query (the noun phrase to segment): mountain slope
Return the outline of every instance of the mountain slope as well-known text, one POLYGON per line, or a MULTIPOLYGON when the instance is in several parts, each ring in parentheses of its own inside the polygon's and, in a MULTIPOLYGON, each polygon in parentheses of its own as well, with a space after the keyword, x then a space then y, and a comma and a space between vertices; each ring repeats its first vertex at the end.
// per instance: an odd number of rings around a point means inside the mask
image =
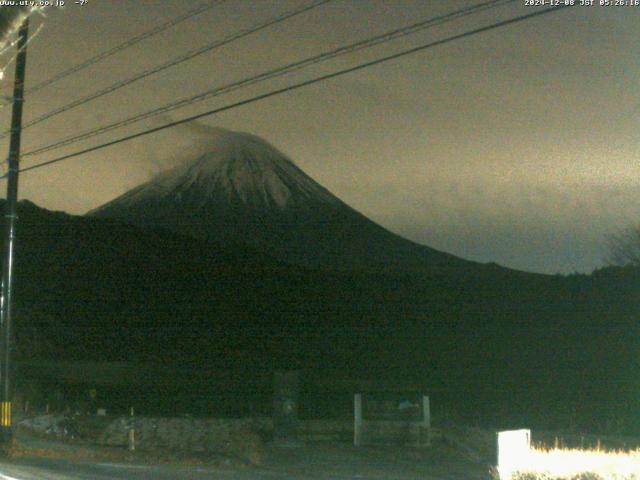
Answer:
MULTIPOLYGON (((323 272, 279 263, 244 248, 195 239, 164 230, 150 231, 115 221, 52 213, 25 202, 20 204, 16 257, 16 349, 22 358, 151 362, 155 364, 208 366, 222 372, 239 365, 248 377, 263 369, 294 368, 380 380, 413 379, 434 395, 434 404, 470 409, 472 416, 504 422, 506 412, 540 411, 543 421, 566 419, 566 410, 574 407, 588 418, 605 418, 606 409, 626 400, 637 402, 640 337, 638 330, 640 269, 614 269, 572 277, 525 275, 505 269, 475 269, 464 274, 404 275, 350 272, 323 272), (50 348, 38 348, 38 342, 50 342, 50 348)), ((202 392, 195 388, 191 396, 202 399, 202 392)))
POLYGON ((115 218, 140 226, 165 228, 195 237, 248 243, 286 262, 332 269, 376 271, 416 271, 471 267, 473 263, 407 240, 383 228, 348 206, 308 176, 283 154, 263 140, 253 135, 218 129, 210 152, 163 173, 108 203, 90 212, 89 216, 115 218))

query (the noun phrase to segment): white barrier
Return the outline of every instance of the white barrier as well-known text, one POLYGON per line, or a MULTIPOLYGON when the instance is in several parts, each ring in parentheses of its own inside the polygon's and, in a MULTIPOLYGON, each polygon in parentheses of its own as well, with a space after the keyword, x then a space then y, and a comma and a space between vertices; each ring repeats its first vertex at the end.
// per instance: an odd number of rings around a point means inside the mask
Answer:
POLYGON ((504 431, 497 433, 497 468, 499 476, 501 480, 511 480, 512 474, 518 466, 522 464, 530 454, 531 438, 531 431, 527 429, 504 431))

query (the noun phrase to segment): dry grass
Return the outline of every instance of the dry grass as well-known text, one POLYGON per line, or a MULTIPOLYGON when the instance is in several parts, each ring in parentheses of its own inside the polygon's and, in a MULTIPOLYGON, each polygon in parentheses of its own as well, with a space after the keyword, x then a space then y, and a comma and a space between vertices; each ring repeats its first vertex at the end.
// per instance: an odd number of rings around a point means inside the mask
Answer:
POLYGON ((4 451, 0 451, 0 456, 13 459, 28 458, 40 458, 61 459, 75 461, 96 461, 156 465, 167 464, 178 465, 221 466, 239 468, 258 465, 264 460, 264 442, 255 432, 244 430, 227 436, 216 451, 196 452, 172 449, 150 448, 128 451, 125 447, 99 446, 81 439, 72 440, 54 437, 44 434, 35 434, 23 428, 19 430, 19 438, 14 437, 9 447, 4 451))
POLYGON ((515 480, 640 480, 640 450, 626 452, 620 451, 607 451, 600 449, 585 450, 573 449, 555 449, 533 448, 514 460, 506 467, 513 472, 511 478, 515 480))

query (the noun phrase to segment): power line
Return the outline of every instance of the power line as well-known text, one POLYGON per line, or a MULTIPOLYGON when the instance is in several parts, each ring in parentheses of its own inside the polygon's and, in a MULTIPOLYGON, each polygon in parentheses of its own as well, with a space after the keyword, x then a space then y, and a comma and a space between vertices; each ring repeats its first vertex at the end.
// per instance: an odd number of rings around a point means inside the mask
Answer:
POLYGON ((428 49, 481 33, 567 8, 572 5, 559 5, 561 6, 547 8, 475 29, 426 44, 415 47, 390 55, 308 80, 231 104, 150 129, 69 154, 58 157, 20 170, 20 173, 44 167, 121 143, 209 116, 289 92, 314 84, 406 56, 428 49))
MULTIPOLYGON (((6 70, 13 62, 17 60, 20 50, 16 49, 15 53, 0 69, 0 75, 3 75, 6 70)), ((44 26, 45 25, 41 23, 33 34, 30 35, 27 42, 23 48, 30 44, 41 32, 44 26)), ((13 42, 12 42, 5 48, 0 50, 0 56, 9 49, 17 46, 18 41, 17 39, 13 42)), ((4 107, 6 105, 0 105, 0 108, 4 107)), ((14 99, 10 98, 7 100, 11 101, 14 99)))
POLYGON ((285 65, 239 81, 209 90, 204 92, 148 111, 93 130, 87 131, 59 141, 55 143, 24 153, 23 157, 41 154, 56 149, 73 144, 86 139, 165 113, 197 103, 281 76, 342 55, 351 53, 418 32, 422 30, 508 3, 512 3, 517 0, 490 0, 446 14, 434 17, 363 40, 355 43, 322 53, 306 59, 285 65))
POLYGON ((133 37, 119 45, 98 54, 55 75, 26 90, 26 94, 32 94, 58 81, 104 60, 109 57, 114 55, 143 41, 167 30, 212 8, 216 4, 221 3, 226 0, 214 0, 214 2, 209 4, 204 4, 197 8, 189 11, 184 14, 173 19, 137 36, 133 37))
MULTIPOLYGON (((276 24, 332 1, 333 0, 316 0, 309 5, 293 10, 287 12, 267 21, 236 33, 215 42, 211 43, 182 55, 174 59, 147 70, 127 79, 117 82, 114 84, 47 113, 23 125, 22 130, 23 130, 96 99, 125 87, 150 76, 180 64, 208 52, 276 24)), ((0 139, 4 138, 12 132, 9 130, 0 134, 0 139)))

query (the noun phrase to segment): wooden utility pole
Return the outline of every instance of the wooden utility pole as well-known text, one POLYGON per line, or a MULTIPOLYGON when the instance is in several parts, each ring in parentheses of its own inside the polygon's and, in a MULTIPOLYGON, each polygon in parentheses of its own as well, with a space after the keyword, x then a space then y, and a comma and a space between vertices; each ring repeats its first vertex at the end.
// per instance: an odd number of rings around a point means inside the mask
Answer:
POLYGON ((28 17, 20 27, 17 47, 18 53, 16 59, 10 143, 8 160, 7 189, 5 208, 4 243, 2 279, 0 301, 0 401, 0 440, 4 445, 11 441, 13 432, 12 425, 12 387, 11 383, 12 323, 13 266, 15 242, 15 231, 17 216, 18 183, 22 118, 23 107, 26 63, 26 48, 28 37, 28 17))

